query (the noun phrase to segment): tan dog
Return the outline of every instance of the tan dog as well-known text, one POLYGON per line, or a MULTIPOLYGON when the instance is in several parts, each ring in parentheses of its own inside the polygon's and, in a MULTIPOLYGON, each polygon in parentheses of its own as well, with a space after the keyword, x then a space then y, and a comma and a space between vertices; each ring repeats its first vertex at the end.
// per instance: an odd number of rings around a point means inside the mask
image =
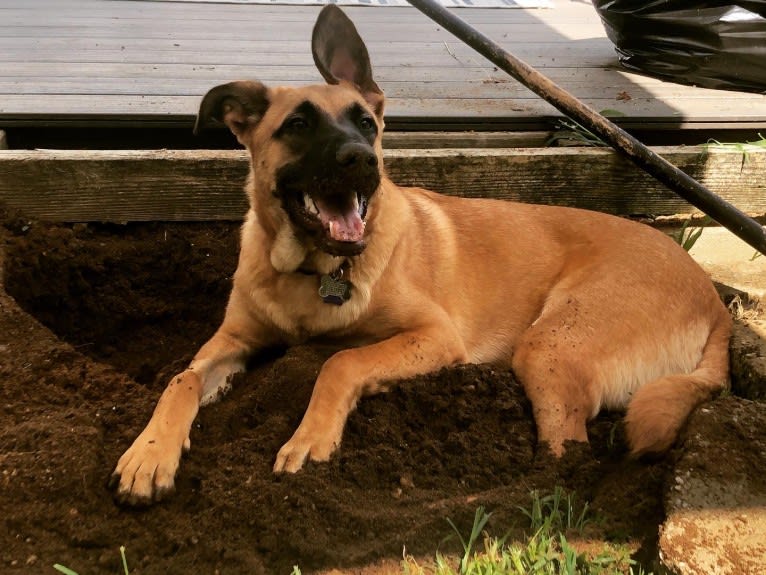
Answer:
POLYGON ((312 45, 315 62, 329 85, 268 88, 256 82, 236 82, 213 88, 201 103, 198 128, 214 120, 224 122, 251 153, 251 169, 247 186, 250 208, 242 230, 240 259, 224 321, 212 339, 202 347, 187 370, 174 377, 162 395, 149 424, 120 459, 113 475, 119 501, 146 505, 172 491, 182 449, 189 447, 189 431, 200 405, 216 399, 254 351, 275 344, 294 344, 327 336, 349 344, 323 365, 302 423, 276 456, 275 472, 297 472, 307 460, 326 461, 339 446, 347 417, 361 396, 384 390, 389 382, 460 363, 492 362, 513 368, 532 402, 539 440, 561 455, 565 440, 587 441, 586 422, 604 408, 627 407, 627 433, 633 454, 667 450, 693 408, 727 384, 730 318, 706 274, 671 239, 648 227, 603 214, 572 209, 449 197, 424 190, 398 187, 386 177, 382 167, 383 94, 373 80, 367 50, 350 20, 335 5, 324 7, 315 26, 312 45))

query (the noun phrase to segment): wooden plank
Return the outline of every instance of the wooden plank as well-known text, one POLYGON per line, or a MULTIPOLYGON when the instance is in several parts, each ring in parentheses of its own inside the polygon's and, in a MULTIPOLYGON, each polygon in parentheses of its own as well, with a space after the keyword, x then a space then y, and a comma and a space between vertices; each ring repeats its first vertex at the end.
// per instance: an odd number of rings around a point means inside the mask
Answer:
POLYGON ((383 144, 385 149, 429 149, 460 148, 495 148, 544 147, 553 133, 546 131, 520 132, 404 132, 386 131, 383 136, 383 144))
MULTIPOLYGON (((196 110, 199 97, 214 84, 239 78, 257 78, 274 85, 319 81, 309 53, 310 30, 320 6, 266 6, 99 0, 4 0, 0 3, 0 127, 61 124, 84 126, 133 123, 140 126, 188 123, 196 110)), ((766 127, 766 96, 697 89, 663 82, 617 70, 615 53, 591 4, 563 0, 550 10, 514 10, 466 9, 458 13, 516 55, 534 65, 596 110, 613 109, 624 115, 621 125, 678 128, 685 126, 746 124, 759 129, 766 127)), ((545 129, 550 118, 561 114, 514 81, 509 80, 463 44, 411 7, 379 8, 345 7, 369 45, 377 78, 389 96, 387 121, 412 128, 545 129)))
MULTIPOLYGON (((169 3, 165 4, 140 2, 126 3, 98 0, 79 2, 71 0, 55 0, 46 7, 38 0, 34 0, 34 8, 12 9, 0 7, 0 13, 9 26, 114 26, 157 22, 156 18, 179 18, 172 29, 197 28, 222 21, 260 24, 264 19, 285 24, 306 23, 312 25, 322 6, 238 5, 222 3, 198 4, 169 3)), ((573 2, 563 0, 552 10, 520 9, 516 10, 473 8, 455 11, 460 17, 476 25, 497 25, 502 22, 512 26, 532 27, 572 25, 572 37, 588 38, 604 32, 595 11, 589 6, 572 6, 573 2)), ((426 23, 433 29, 440 27, 411 6, 378 8, 343 6, 344 11, 354 20, 372 26, 407 20, 426 23)))
MULTIPOLYGON (((237 220, 244 214, 245 202, 242 187, 247 168, 247 155, 242 151, 49 151, 0 151, 0 201, 32 218, 59 221, 122 221, 237 220)), ((691 208, 669 190, 609 150, 572 148, 568 149, 395 150, 386 151, 386 167, 393 180, 404 185, 417 185, 465 197, 485 197, 579 207, 624 215, 666 215, 692 212, 691 208)), ((738 151, 672 147, 655 150, 744 211, 755 214, 766 214, 766 151, 753 149, 745 155, 738 151)))
MULTIPOLYGON (((178 21, 177 26, 196 21, 219 22, 227 20, 259 22, 266 18, 272 21, 301 22, 313 24, 320 9, 319 5, 310 6, 290 5, 287 10, 284 5, 238 5, 230 3, 187 4, 171 2, 167 3, 123 2, 96 0, 35 0, 32 8, 28 0, 20 0, 21 4, 14 6, 12 0, 4 0, 0 7, 0 15, 9 23, 28 26, 46 22, 57 23, 67 21, 84 24, 92 22, 156 20, 159 16, 165 18, 184 16, 178 21)), ((471 8, 457 12, 461 17, 475 24, 494 23, 503 20, 510 22, 544 23, 561 22, 575 25, 581 32, 580 37, 590 37, 601 30, 598 19, 593 19, 594 11, 578 6, 572 7, 565 1, 558 4, 555 10, 522 9, 516 10, 500 10, 489 8, 471 8)), ((343 6, 344 10, 354 19, 376 24, 415 18, 430 22, 423 14, 409 6, 391 7, 365 7, 343 6)))
MULTIPOLYGON (((67 90, 73 88, 97 90, 104 90, 118 80, 130 85, 160 86, 164 83, 163 90, 168 90, 168 80, 183 82, 179 89, 192 82, 257 77, 274 81, 297 82, 315 82, 322 80, 309 55, 289 63, 268 55, 262 59, 256 58, 246 64, 190 64, 182 62, 95 62, 69 63, 53 62, 6 63, 0 77, 4 87, 13 82, 27 85, 29 89, 49 90, 58 85, 67 90)), ((469 60, 457 62, 447 53, 440 55, 422 55, 408 60, 406 64, 383 61, 374 68, 376 80, 417 88, 419 84, 437 82, 456 88, 462 83, 480 83, 489 88, 500 85, 511 88, 524 86, 506 74, 480 62, 469 60)), ((571 89, 593 91, 594 84, 608 90, 626 89, 635 94, 631 99, 638 99, 650 90, 652 95, 685 95, 691 99, 701 99, 721 96, 721 90, 699 88, 689 92, 687 87, 635 74, 597 67, 589 68, 554 67, 546 69, 547 78, 571 89)), ((736 92, 727 92, 727 99, 748 100, 753 106, 766 101, 766 96, 736 92)))
MULTIPOLYGON (((305 66, 279 66, 274 64, 232 67, 196 66, 196 70, 183 71, 177 76, 173 74, 176 66, 166 67, 155 64, 152 70, 146 70, 146 74, 126 73, 122 70, 99 74, 96 70, 79 72, 72 67, 61 71, 68 74, 57 77, 44 74, 12 77, 0 76, 0 90, 5 91, 16 85, 22 85, 32 93, 54 92, 58 87, 63 94, 79 89, 77 93, 116 93, 112 90, 124 90, 123 86, 115 87, 114 83, 118 81, 128 88, 144 89, 149 93, 168 93, 182 95, 188 92, 189 86, 256 77, 272 83, 293 84, 319 83, 323 81, 316 68, 305 66)), ((419 85, 432 86, 435 81, 437 90, 450 89, 457 92, 463 84, 493 89, 527 90, 523 85, 500 72, 493 72, 491 68, 474 67, 460 71, 462 77, 456 81, 453 71, 442 65, 440 72, 432 71, 430 66, 408 66, 405 72, 399 67, 382 65, 375 68, 376 80, 403 91, 408 87, 417 93, 419 85)), ((577 71, 565 68, 550 70, 548 75, 552 80, 569 85, 571 89, 586 90, 594 82, 608 78, 612 84, 608 89, 629 88, 639 95, 642 86, 627 81, 619 82, 619 77, 610 76, 601 70, 577 71)), ((656 81, 644 83, 646 87, 655 87, 670 94, 679 91, 672 86, 665 88, 656 81)), ((697 98, 711 97, 709 91, 700 90, 696 94, 697 98)), ((749 95, 732 94, 733 99, 745 99, 749 95)))
MULTIPOLYGON (((131 23, 120 20, 111 25, 89 26, 85 29, 78 23, 66 25, 24 26, 3 25, 3 36, 9 38, 49 37, 64 38, 81 38, 85 32, 89 38, 148 39, 164 40, 169 39, 191 41, 219 39, 229 34, 235 37, 257 37, 262 40, 280 40, 284 38, 302 38, 310 34, 311 25, 307 22, 282 22, 277 26, 261 22, 257 26, 250 22, 229 21, 225 27, 213 27, 207 22, 191 27, 188 22, 183 26, 170 29, 155 23, 151 27, 137 22, 131 23)), ((380 28, 362 21, 358 26, 361 35, 368 41, 385 41, 387 35, 394 33, 401 37, 409 38, 416 37, 428 42, 443 41, 453 41, 454 37, 428 20, 407 18, 380 28)), ((532 42, 540 37, 540 30, 533 26, 500 21, 482 24, 482 32, 493 38, 501 38, 505 35, 512 36, 518 42, 532 42)), ((565 43, 566 39, 561 37, 560 42, 565 43)))
MULTIPOLYGON (((184 6, 185 12, 153 11, 142 16, 106 15, 102 16, 68 15, 61 13, 50 14, 47 18, 41 18, 41 10, 26 11, 13 13, 0 9, 4 27, 15 30, 14 36, 25 30, 48 29, 55 36, 60 29, 68 33, 72 28, 89 29, 157 29, 157 18, 178 19, 176 24, 164 37, 207 29, 212 33, 223 20, 262 27, 265 21, 282 26, 287 30, 299 26, 310 29, 316 19, 320 6, 315 7, 316 12, 295 14, 291 11, 296 7, 274 7, 270 11, 264 10, 265 6, 252 7, 245 11, 223 15, 199 14, 200 6, 184 6)), ((492 28, 496 31, 503 25, 501 32, 497 34, 497 38, 519 41, 548 25, 545 21, 532 17, 493 11, 493 16, 477 17, 472 8, 469 12, 461 11, 457 14, 475 26, 484 29, 492 28)), ((418 11, 406 9, 395 13, 377 12, 378 16, 366 10, 355 19, 363 23, 358 26, 363 31, 374 32, 374 28, 390 26, 403 21, 423 24, 431 32, 441 32, 441 28, 418 11)), ((603 32, 598 21, 591 16, 584 18, 573 18, 567 21, 567 25, 591 30, 591 34, 578 34, 582 38, 590 38, 603 32)), ((68 3, 63 0, 59 9, 68 10, 68 3)), ((224 32, 218 32, 219 37, 225 37, 224 32)), ((349 12, 348 7, 344 7, 344 11, 349 12)))
MULTIPOLYGON (((99 116, 121 117, 128 122, 133 115, 142 114, 152 116, 183 116, 186 123, 192 123, 197 111, 202 94, 192 96, 138 95, 90 95, 65 94, 54 97, 43 95, 4 95, 0 100, 0 115, 20 117, 37 114, 56 117, 89 117, 97 110, 99 116), (18 114, 17 110, 23 110, 23 114, 18 114)), ((468 113, 481 112, 483 119, 495 117, 520 116, 526 118, 533 107, 539 112, 544 110, 546 114, 557 115, 553 108, 544 103, 534 102, 522 108, 520 104, 515 109, 506 102, 495 100, 440 99, 429 102, 429 117, 463 117, 468 113)), ((387 116, 406 116, 421 115, 423 106, 422 102, 389 98, 387 102, 387 116)))
MULTIPOLYGON (((233 33, 237 34, 246 28, 266 29, 270 23, 290 34, 295 33, 292 38, 300 38, 297 32, 312 27, 321 6, 315 6, 313 12, 292 13, 293 7, 283 7, 280 11, 265 12, 257 7, 242 9, 228 17, 220 14, 202 19, 184 17, 190 13, 198 12, 200 6, 182 6, 175 14, 167 13, 165 18, 179 17, 173 28, 165 27, 166 33, 164 37, 182 37, 188 34, 202 34, 199 38, 205 38, 209 34, 224 38, 225 32, 222 27, 213 25, 224 20, 233 33)), ((129 37, 154 37, 139 34, 155 34, 164 27, 156 20, 160 13, 147 14, 143 17, 108 16, 102 17, 89 17, 67 12, 67 5, 62 1, 59 12, 51 12, 46 15, 37 10, 34 14, 5 15, 4 27, 14 35, 23 35, 24 30, 48 30, 51 36, 70 33, 75 29, 94 31, 100 34, 108 29, 126 34, 137 31, 140 33, 129 37)), ((405 9, 398 12, 380 11, 376 12, 362 11, 357 18, 359 31, 368 33, 371 39, 379 37, 386 27, 396 26, 417 27, 420 32, 428 34, 439 34, 446 33, 443 28, 416 10, 405 9)), ((472 11, 462 11, 465 20, 500 38, 527 39, 548 24, 523 12, 513 13, 497 10, 491 20, 475 18, 472 11)), ((568 24, 585 26, 592 25, 592 32, 600 32, 598 20, 591 13, 587 19, 571 20, 568 24)), ((354 19, 353 12, 345 10, 354 19)))
MULTIPOLYGON (((19 79, 0 78, 0 94, 16 94, 21 91, 30 95, 61 95, 65 94, 98 95, 195 96, 200 97, 215 85, 242 78, 256 78, 268 85, 284 85, 299 86, 322 81, 316 72, 311 73, 306 79, 283 81, 270 77, 269 71, 253 70, 249 75, 227 76, 219 74, 200 74, 199 78, 147 77, 53 78, 42 77, 19 79)), ((457 82, 439 79, 424 79, 419 82, 388 81, 385 74, 377 74, 377 80, 387 97, 408 100, 428 99, 435 100, 449 98, 460 99, 529 100, 534 101, 540 98, 515 80, 485 73, 478 78, 457 82)), ((614 104, 608 107, 638 117, 637 110, 647 111, 645 88, 626 81, 604 84, 604 92, 599 100, 610 99, 614 104), (619 99, 621 94, 630 96, 630 100, 619 99)), ((723 115, 727 110, 740 115, 743 107, 753 102, 753 94, 733 93, 723 107, 717 93, 710 94, 700 89, 691 100, 700 108, 705 100, 716 102, 713 108, 723 115)), ((557 81, 576 97, 588 100, 593 82, 598 82, 600 74, 582 74, 571 82, 557 81)), ((668 99, 679 93, 676 87, 658 85, 653 94, 668 99)), ((286 75, 283 71, 273 71, 274 75, 286 75)), ((548 74, 555 81, 556 74, 548 74)), ((656 109, 660 106, 655 104, 651 108, 656 109)))
MULTIPOLYGON (((145 22, 156 23, 157 18, 177 18, 172 29, 203 26, 224 21, 258 24, 265 19, 276 22, 313 24, 321 6, 238 5, 223 3, 195 4, 147 2, 121 2, 98 0, 82 2, 75 0, 33 1, 22 7, 11 7, 8 0, 4 0, 0 11, 8 25, 19 26, 64 25, 115 25, 145 22)), ((524 24, 531 27, 558 23, 571 24, 581 37, 591 37, 603 30, 591 6, 579 6, 572 2, 562 1, 552 10, 520 9, 516 10, 476 8, 456 10, 461 17, 475 24, 496 25, 500 22, 518 25, 524 24)), ((439 27, 417 10, 409 6, 383 8, 344 6, 344 10, 356 21, 376 25, 406 20, 423 22, 434 28, 439 27)))
MULTIPOLYGON (((61 94, 54 97, 49 95, 3 95, 0 99, 0 126, 5 127, 55 121, 65 121, 81 125, 92 125, 99 121, 144 123, 153 122, 155 126, 165 121, 175 124, 192 124, 198 108, 202 92, 195 96, 143 95, 139 94, 115 95, 104 94, 94 95, 61 94)), ((562 117, 557 110, 540 99, 473 99, 450 97, 428 100, 388 97, 386 106, 387 122, 412 123, 448 124, 456 122, 469 128, 502 130, 516 125, 549 124, 551 118, 562 117)), ((759 114, 747 113, 742 102, 711 98, 697 101, 698 115, 691 121, 670 113, 668 107, 660 101, 646 101, 639 104, 640 113, 613 118, 620 125, 646 127, 651 123, 654 128, 677 128, 708 122, 712 124, 749 122, 746 127, 758 128, 766 122, 766 108, 759 114)), ((583 98, 584 102, 596 110, 615 109, 623 113, 627 105, 611 97, 598 99, 583 98)))
MULTIPOLYGON (((85 35, 75 38, 60 38, 39 34, 30 36, 11 38, 0 36, 0 59, 7 61, 18 56, 24 49, 35 50, 26 54, 29 61, 44 61, 42 56, 52 55, 63 49, 72 57, 79 57, 80 61, 87 62, 98 51, 122 51, 122 58, 114 61, 118 63, 124 62, 135 52, 176 52, 204 57, 209 52, 227 52, 233 55, 243 52, 249 57, 270 54, 284 62, 286 55, 310 55, 309 46, 305 39, 299 40, 284 39, 277 43, 256 37, 238 38, 217 38, 204 40, 182 41, 167 37, 162 39, 128 38, 92 38, 85 35)), ((611 44, 605 37, 575 43, 541 39, 534 43, 512 40, 502 43, 527 60, 536 56, 544 57, 551 66, 564 67, 575 65, 599 66, 607 62, 614 62, 615 58, 611 44)), ((475 51, 454 37, 444 41, 415 41, 398 35, 389 40, 370 40, 366 44, 375 62, 381 53, 411 57, 417 56, 419 52, 452 54, 456 56, 471 55, 480 58, 475 51)))
MULTIPOLYGON (((305 43, 295 46, 290 42, 276 42, 221 40, 193 41, 126 39, 66 39, 45 37, 41 38, 0 38, 0 61, 5 63, 0 72, 4 76, 18 76, 43 75, 51 77, 68 76, 74 72, 91 73, 97 69, 103 70, 106 74, 133 70, 135 65, 145 64, 203 66, 237 66, 252 70, 255 66, 303 66, 314 68, 311 55, 305 43), (72 65, 66 68, 59 66, 63 61, 72 65), (32 64, 28 69, 24 64, 32 64)), ((372 43, 368 45, 375 69, 384 66, 404 68, 441 65, 493 69, 492 65, 466 46, 455 41, 449 42, 400 43, 396 42, 372 43)), ((600 68, 614 65, 616 60, 610 46, 600 46, 595 42, 570 48, 564 45, 540 44, 514 44, 508 49, 531 65, 545 69, 568 69, 572 75, 577 68, 600 68)), ((147 66, 149 74, 154 69, 147 66)))

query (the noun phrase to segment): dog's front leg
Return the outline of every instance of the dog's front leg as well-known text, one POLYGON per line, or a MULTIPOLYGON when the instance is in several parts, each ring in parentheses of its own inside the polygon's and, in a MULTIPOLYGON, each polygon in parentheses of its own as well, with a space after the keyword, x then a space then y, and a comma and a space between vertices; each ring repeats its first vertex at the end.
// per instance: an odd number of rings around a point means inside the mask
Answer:
POLYGON ((182 452, 190 447, 189 435, 193 421, 201 404, 214 399, 226 386, 231 375, 242 370, 251 347, 222 327, 199 351, 188 368, 171 379, 158 402, 149 423, 119 460, 112 476, 111 485, 116 488, 115 497, 119 502, 134 505, 146 505, 159 500, 174 491, 174 481, 182 452))
POLYGON ((309 405, 301 423, 290 440, 279 450, 274 467, 275 472, 297 472, 309 458, 314 461, 326 461, 340 444, 342 433, 347 418, 361 396, 376 393, 384 389, 383 384, 396 380, 434 371, 444 366, 466 361, 466 352, 459 337, 450 326, 441 326, 405 332, 372 345, 342 351, 332 356, 323 366, 315 384, 309 405))

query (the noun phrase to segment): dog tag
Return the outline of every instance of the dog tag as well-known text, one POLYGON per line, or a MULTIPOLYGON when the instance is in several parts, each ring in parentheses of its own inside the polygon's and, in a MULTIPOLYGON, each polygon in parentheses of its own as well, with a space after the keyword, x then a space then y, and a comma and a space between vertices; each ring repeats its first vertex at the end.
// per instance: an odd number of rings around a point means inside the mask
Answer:
POLYGON ((351 282, 342 279, 342 273, 338 277, 328 274, 323 274, 320 280, 319 295, 325 303, 337 305, 341 305, 350 299, 351 295, 351 282))

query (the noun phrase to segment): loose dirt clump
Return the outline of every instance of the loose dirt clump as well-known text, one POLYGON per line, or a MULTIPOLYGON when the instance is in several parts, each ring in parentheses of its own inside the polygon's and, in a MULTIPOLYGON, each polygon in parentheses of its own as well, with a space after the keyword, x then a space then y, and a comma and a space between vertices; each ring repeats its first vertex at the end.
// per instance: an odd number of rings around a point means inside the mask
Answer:
POLYGON ((349 419, 340 453, 327 464, 311 464, 296 475, 274 475, 270 470, 277 452, 299 423, 321 364, 334 350, 318 343, 260 357, 222 402, 202 409, 191 433, 192 451, 181 463, 177 496, 150 509, 136 510, 117 507, 105 485, 118 458, 144 426, 167 379, 185 364, 220 323, 237 257, 238 228, 234 224, 48 225, 6 217, 4 283, 10 297, 0 290, 1 509, 0 572, 52 573, 52 563, 62 563, 84 574, 120 572, 119 545, 126 545, 131 573, 289 573, 296 563, 304 571, 356 565, 408 552, 431 555, 436 549, 457 550, 458 540, 443 541, 452 532, 447 517, 467 533, 478 505, 494 512, 489 531, 520 538, 529 525, 519 506, 529 507, 531 490, 547 494, 559 485, 590 503, 594 516, 588 535, 642 546, 643 558, 653 556, 662 510, 663 485, 673 456, 654 462, 627 462, 619 414, 603 414, 590 425, 591 448, 574 444, 560 463, 536 451, 536 437, 529 404, 512 373, 487 366, 461 366, 402 383, 386 394, 364 399, 349 419))

